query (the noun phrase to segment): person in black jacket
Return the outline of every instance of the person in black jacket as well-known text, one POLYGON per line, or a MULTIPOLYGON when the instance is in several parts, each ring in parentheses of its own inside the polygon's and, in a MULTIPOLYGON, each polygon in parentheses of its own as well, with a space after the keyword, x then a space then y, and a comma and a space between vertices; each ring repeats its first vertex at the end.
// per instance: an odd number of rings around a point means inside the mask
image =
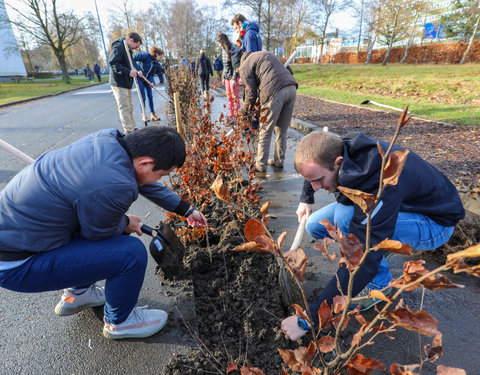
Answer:
POLYGON ((133 116, 133 106, 132 93, 131 89, 133 84, 133 78, 142 73, 130 68, 128 56, 123 41, 126 39, 130 55, 132 55, 132 51, 140 47, 142 40, 139 34, 132 32, 125 38, 118 39, 112 43, 109 62, 110 66, 110 72, 109 81, 118 106, 121 124, 126 134, 136 129, 134 117, 133 116))
MULTIPOLYGON (((367 218, 361 208, 339 192, 337 188, 341 186, 376 195, 378 188, 381 165, 381 156, 377 146, 377 141, 385 152, 389 143, 370 138, 359 132, 349 133, 342 137, 328 132, 315 131, 303 138, 298 145, 294 159, 295 169, 306 179, 297 212, 299 219, 304 215, 308 216, 306 229, 314 238, 326 238, 328 233, 320 221, 327 219, 345 234, 353 234, 365 248, 367 218), (337 202, 324 207, 312 214, 313 195, 319 188, 335 194, 337 202)), ((371 227, 370 244, 377 244, 387 238, 408 244, 415 250, 432 250, 446 243, 453 232, 454 226, 466 215, 461 200, 455 187, 446 176, 413 152, 409 152, 404 167, 396 185, 386 187, 377 206, 371 216, 371 227)), ((386 252, 382 250, 370 252, 354 279, 352 295, 358 296, 364 289, 383 289, 393 279, 388 264, 385 259, 386 252)), ((337 276, 343 292, 347 293, 349 272, 343 264, 321 293, 310 305, 313 322, 318 325, 318 311, 323 301, 332 304, 333 298, 340 294, 337 285, 337 276)), ((282 327, 288 339, 295 340, 303 335, 309 328, 300 323, 295 315, 282 320, 282 327)), ((372 307, 379 300, 365 299, 372 307)), ((402 149, 396 145, 392 151, 402 149)))
POLYGON ((195 67, 195 74, 199 76, 201 81, 201 88, 205 98, 207 98, 209 94, 209 79, 210 75, 213 75, 213 71, 211 63, 209 58, 205 54, 205 48, 200 49, 200 54, 196 62, 195 67))

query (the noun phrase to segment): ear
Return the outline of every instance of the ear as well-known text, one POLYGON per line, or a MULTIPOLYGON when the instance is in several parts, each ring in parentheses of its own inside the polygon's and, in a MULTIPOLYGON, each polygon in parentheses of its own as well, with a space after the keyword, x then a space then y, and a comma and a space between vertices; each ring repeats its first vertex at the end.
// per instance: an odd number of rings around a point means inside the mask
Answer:
POLYGON ((143 156, 142 157, 138 157, 133 159, 133 162, 135 169, 143 170, 144 168, 154 164, 154 162, 153 158, 149 157, 143 156))
POLYGON ((339 156, 335 159, 334 163, 334 167, 338 169, 342 166, 343 160, 343 156, 339 156))

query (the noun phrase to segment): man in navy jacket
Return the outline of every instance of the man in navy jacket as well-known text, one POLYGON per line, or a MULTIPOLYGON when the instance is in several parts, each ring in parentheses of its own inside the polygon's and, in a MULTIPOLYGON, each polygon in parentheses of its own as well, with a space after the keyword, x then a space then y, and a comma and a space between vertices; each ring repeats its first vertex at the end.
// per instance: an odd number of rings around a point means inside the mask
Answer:
POLYGON ((246 17, 241 14, 236 14, 233 18, 231 22, 235 29, 239 35, 239 40, 243 49, 247 52, 253 52, 262 51, 262 41, 261 37, 259 33, 259 27, 257 23, 247 21, 246 17))
POLYGON ((54 311, 61 316, 75 314, 87 308, 104 304, 104 336, 110 339, 148 337, 162 329, 167 319, 166 311, 135 308, 145 273, 148 258, 144 245, 138 238, 124 234, 136 233, 141 236, 141 218, 126 212, 140 194, 165 209, 186 217, 192 226, 205 226, 206 218, 167 187, 156 182, 175 168, 182 166, 186 157, 184 141, 176 131, 167 127, 147 127, 125 135, 114 129, 102 130, 81 139, 66 147, 44 154, 13 178, 0 194, 0 287, 15 291, 31 293, 66 288, 54 311), (100 280, 106 280, 104 288, 94 283, 100 280))
MULTIPOLYGON (((300 219, 305 213, 308 217, 306 230, 316 238, 325 238, 328 234, 325 227, 318 222, 326 218, 333 224, 337 224, 342 233, 355 235, 365 248, 367 218, 363 210, 339 192, 337 187, 341 186, 377 195, 381 165, 381 157, 377 147, 377 141, 385 151, 388 147, 388 143, 372 139, 361 133, 353 132, 341 137, 331 133, 317 131, 311 133, 302 139, 298 146, 294 161, 296 170, 306 179, 297 213, 300 219), (336 195, 337 202, 323 208, 312 214, 313 193, 320 188, 336 195)), ((454 227, 465 214, 458 192, 448 178, 430 164, 414 153, 410 151, 397 185, 387 187, 382 194, 380 202, 372 213, 371 230, 371 244, 377 244, 387 238, 410 244, 414 250, 432 250, 446 243, 453 232, 454 227)), ((392 277, 387 263, 384 258, 384 251, 371 251, 354 280, 352 295, 355 296, 371 282, 384 285, 372 285, 372 289, 380 289, 388 285, 392 277)), ((341 293, 336 285, 338 276, 343 293, 347 292, 349 272, 343 264, 321 293, 310 305, 313 322, 318 325, 318 311, 323 301, 332 304, 333 298, 341 293)), ((299 325, 296 317, 292 316, 282 320, 282 326, 287 338, 295 340, 303 335, 309 327, 299 325)), ((401 149, 395 145, 394 150, 401 149)))

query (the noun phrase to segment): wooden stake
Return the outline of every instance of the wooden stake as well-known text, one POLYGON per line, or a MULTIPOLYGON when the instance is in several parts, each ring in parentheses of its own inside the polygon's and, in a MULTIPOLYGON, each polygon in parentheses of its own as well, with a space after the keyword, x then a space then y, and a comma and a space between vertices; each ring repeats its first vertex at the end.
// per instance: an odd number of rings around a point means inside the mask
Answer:
POLYGON ((177 129, 178 133, 182 136, 183 140, 185 137, 183 129, 183 124, 181 116, 180 101, 178 92, 174 92, 174 101, 175 113, 177 129))

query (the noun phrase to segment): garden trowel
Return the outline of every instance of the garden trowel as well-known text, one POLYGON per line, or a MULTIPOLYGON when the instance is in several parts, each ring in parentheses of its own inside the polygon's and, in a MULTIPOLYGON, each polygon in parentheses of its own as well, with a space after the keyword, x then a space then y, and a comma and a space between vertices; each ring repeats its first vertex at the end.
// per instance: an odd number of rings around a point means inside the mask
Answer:
MULTIPOLYGON (((280 261, 279 275, 278 276, 280 289, 282 294, 282 301, 286 306, 290 306, 294 303, 304 307, 303 297, 300 288, 284 264, 280 261)), ((298 249, 302 240, 305 230, 305 225, 308 217, 304 215, 301 220, 299 225, 293 242, 291 247, 290 247, 289 251, 298 249)))

